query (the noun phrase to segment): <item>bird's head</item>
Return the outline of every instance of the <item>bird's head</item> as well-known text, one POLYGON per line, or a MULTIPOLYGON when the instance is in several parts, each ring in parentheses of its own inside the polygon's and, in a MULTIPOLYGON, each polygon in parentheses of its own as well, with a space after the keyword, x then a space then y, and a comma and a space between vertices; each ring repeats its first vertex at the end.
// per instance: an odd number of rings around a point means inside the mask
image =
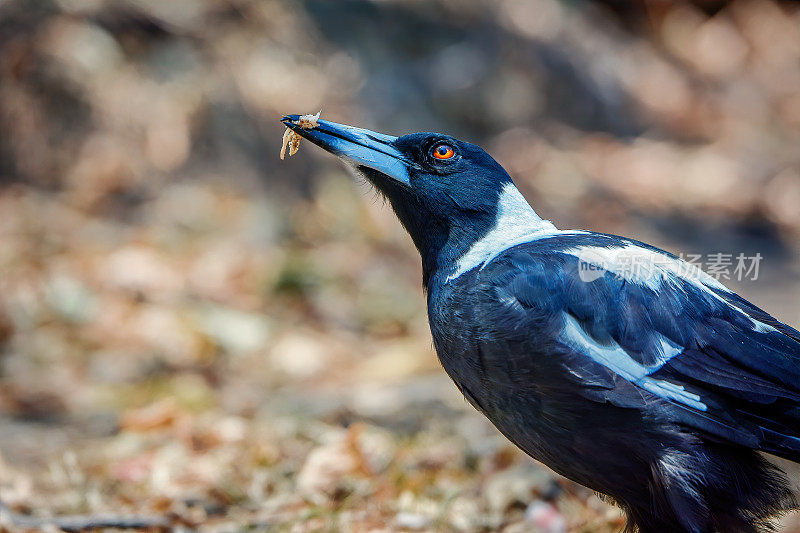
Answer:
POLYGON ((386 197, 422 255, 425 280, 436 269, 455 262, 473 245, 499 224, 502 217, 517 217, 519 223, 541 221, 515 188, 508 173, 480 147, 440 133, 417 133, 396 137, 320 119, 314 128, 304 128, 297 124, 299 115, 287 115, 281 121, 301 136, 344 160, 386 197))

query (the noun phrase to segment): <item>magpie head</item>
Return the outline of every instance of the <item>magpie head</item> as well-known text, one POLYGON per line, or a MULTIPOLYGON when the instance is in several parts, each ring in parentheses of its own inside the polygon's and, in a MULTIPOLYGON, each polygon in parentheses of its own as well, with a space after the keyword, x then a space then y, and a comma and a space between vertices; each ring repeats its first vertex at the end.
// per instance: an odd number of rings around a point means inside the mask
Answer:
POLYGON ((397 137, 318 119, 316 127, 309 129, 298 126, 299 115, 288 115, 281 120, 284 124, 309 141, 338 156, 363 176, 386 197, 422 255, 425 279, 434 268, 441 268, 443 263, 454 262, 496 225, 503 209, 504 198, 512 188, 514 199, 533 212, 515 188, 508 173, 480 147, 440 133, 416 133, 397 137))

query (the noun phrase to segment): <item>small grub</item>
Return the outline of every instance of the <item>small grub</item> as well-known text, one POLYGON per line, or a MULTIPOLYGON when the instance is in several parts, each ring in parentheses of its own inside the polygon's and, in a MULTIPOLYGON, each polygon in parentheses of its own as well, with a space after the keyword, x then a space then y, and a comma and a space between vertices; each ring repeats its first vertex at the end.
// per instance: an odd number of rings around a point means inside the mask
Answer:
POLYGON ((304 129, 313 129, 318 127, 318 120, 320 116, 321 112, 320 110, 317 114, 307 114, 300 116, 298 120, 294 122, 297 125, 304 129))
MULTIPOLYGON (((287 127, 282 138, 282 145, 279 159, 284 160, 288 146, 288 156, 292 156, 298 152, 302 137, 293 130, 287 127)), ((309 114, 301 115, 298 120, 292 122, 296 125, 304 129, 313 129, 318 127, 318 121, 321 111, 316 114, 309 114)))
POLYGON ((282 138, 282 145, 279 159, 284 160, 287 147, 289 148, 289 156, 295 155, 299 149, 300 144, 302 137, 291 129, 287 127, 282 138))

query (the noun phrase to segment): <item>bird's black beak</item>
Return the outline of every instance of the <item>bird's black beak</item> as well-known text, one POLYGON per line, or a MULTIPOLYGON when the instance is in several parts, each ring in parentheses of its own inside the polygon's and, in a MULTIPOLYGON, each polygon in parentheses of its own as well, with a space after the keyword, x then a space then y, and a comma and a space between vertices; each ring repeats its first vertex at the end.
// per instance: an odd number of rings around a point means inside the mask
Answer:
POLYGON ((394 145, 395 137, 363 129, 319 119, 316 126, 312 128, 300 126, 300 115, 286 115, 281 120, 283 124, 304 138, 348 162, 356 166, 368 167, 406 185, 410 185, 409 168, 418 166, 409 160, 394 145))

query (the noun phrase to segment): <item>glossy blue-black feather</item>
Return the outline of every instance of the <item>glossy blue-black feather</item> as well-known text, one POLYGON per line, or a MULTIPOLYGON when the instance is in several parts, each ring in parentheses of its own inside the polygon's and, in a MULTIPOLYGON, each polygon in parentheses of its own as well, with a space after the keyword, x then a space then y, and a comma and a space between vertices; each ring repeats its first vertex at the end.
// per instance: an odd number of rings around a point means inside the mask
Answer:
POLYGON ((516 246, 502 253, 486 264, 449 283, 472 287, 470 301, 474 314, 482 314, 493 326, 492 331, 481 331, 474 337, 486 340, 479 348, 485 352, 499 351, 494 359, 508 358, 504 364, 513 381, 542 374, 541 354, 530 353, 528 358, 516 348, 504 350, 497 346, 523 335, 537 340, 574 381, 578 393, 591 400, 650 411, 725 440, 797 459, 800 455, 800 419, 797 406, 800 399, 800 334, 740 297, 718 285, 667 271, 657 284, 609 270, 589 282, 580 276, 580 250, 590 246, 600 250, 641 245, 648 252, 663 253, 666 260, 677 261, 674 256, 634 241, 598 234, 576 234, 551 237, 516 246), (605 365, 563 340, 565 317, 579 325, 588 340, 619 359, 605 365), (641 383, 623 377, 619 368, 643 368, 651 382, 679 387, 701 401, 679 401, 657 388, 644 390, 641 383), (497 301, 505 304, 498 313, 497 301), (698 402, 706 408, 692 408, 698 402))

